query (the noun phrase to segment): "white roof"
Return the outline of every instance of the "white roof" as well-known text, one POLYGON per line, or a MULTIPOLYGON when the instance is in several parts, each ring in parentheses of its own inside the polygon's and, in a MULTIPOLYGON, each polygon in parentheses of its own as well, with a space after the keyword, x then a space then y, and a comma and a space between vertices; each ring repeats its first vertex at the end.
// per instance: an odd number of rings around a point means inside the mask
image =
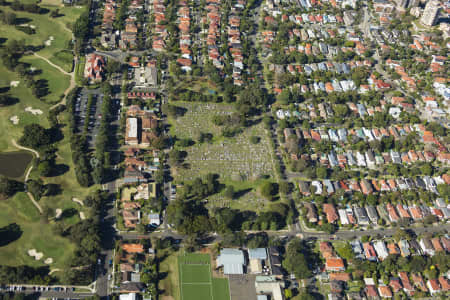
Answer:
POLYGON ((137 130, 138 126, 137 122, 137 118, 128 118, 127 121, 129 127, 128 130, 128 137, 135 138, 137 138, 137 130))
POLYGON ((218 266, 223 266, 224 268, 224 274, 243 274, 243 266, 245 262, 245 259, 242 251, 238 249, 224 248, 221 252, 217 259, 218 266))
POLYGON ((127 294, 120 294, 119 296, 119 300, 136 300, 136 293, 131 293, 127 294))

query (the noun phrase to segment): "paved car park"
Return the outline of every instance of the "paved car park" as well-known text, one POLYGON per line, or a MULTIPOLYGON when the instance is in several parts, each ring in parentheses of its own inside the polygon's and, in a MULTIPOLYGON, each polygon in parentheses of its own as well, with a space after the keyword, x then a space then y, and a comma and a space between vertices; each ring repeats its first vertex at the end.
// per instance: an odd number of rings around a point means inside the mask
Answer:
POLYGON ((101 117, 102 117, 101 113, 103 102, 103 98, 104 96, 100 89, 96 89, 90 90, 84 88, 81 92, 76 101, 75 106, 75 111, 77 118, 77 127, 79 132, 83 132, 86 118, 88 118, 89 122, 86 134, 87 134, 87 139, 91 148, 95 146, 95 140, 99 130, 101 117), (93 95, 93 101, 92 105, 88 111, 88 103, 89 95, 93 95))

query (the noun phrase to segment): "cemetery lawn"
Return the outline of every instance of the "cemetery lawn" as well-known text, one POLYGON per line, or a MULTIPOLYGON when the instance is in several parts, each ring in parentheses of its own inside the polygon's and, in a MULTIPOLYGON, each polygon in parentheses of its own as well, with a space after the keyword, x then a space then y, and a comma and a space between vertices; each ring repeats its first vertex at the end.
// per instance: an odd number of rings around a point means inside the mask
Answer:
POLYGON ((222 128, 213 124, 212 119, 214 115, 232 114, 235 110, 232 104, 185 102, 172 102, 172 104, 186 109, 186 113, 176 118, 169 117, 170 129, 171 136, 178 139, 191 138, 196 144, 179 150, 187 151, 187 155, 184 162, 187 168, 172 168, 172 173, 175 179, 175 183, 192 180, 197 177, 212 173, 221 175, 219 179, 222 184, 233 186, 238 195, 237 200, 228 200, 220 193, 208 198, 209 205, 213 207, 231 206, 238 209, 262 210, 267 203, 257 193, 258 186, 265 180, 261 179, 265 175, 273 176, 275 174, 274 165, 270 151, 272 151, 268 135, 261 121, 245 129, 234 137, 226 138, 221 135, 222 128), (199 145, 198 140, 199 133, 211 133, 213 137, 211 143, 205 142, 199 145), (257 136, 261 139, 258 144, 253 144, 249 141, 251 136, 257 136))

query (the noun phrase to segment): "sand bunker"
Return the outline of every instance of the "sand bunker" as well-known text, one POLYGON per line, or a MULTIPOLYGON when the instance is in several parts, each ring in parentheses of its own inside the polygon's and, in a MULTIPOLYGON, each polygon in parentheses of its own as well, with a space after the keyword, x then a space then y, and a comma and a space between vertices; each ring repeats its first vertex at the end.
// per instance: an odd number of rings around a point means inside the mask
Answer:
POLYGON ((50 258, 45 259, 44 263, 47 264, 52 264, 53 262, 53 258, 52 258, 48 257, 50 258))
POLYGON ((43 113, 42 110, 38 109, 33 109, 32 107, 28 107, 24 109, 26 110, 24 111, 32 113, 34 115, 41 115, 43 113))
POLYGON ((10 117, 10 121, 15 125, 18 125, 19 123, 19 119, 17 115, 13 115, 15 116, 10 117))
POLYGON ((84 206, 84 204, 80 199, 76 198, 72 198, 72 201, 77 203, 81 205, 82 206, 84 206))
POLYGON ((82 220, 86 219, 84 212, 79 212, 80 219, 82 220))
POLYGON ((51 46, 52 42, 54 39, 54 37, 52 36, 50 36, 49 39, 44 42, 45 45, 47 46, 51 46))
POLYGON ((20 81, 11 81, 10 84, 11 87, 17 87, 19 85, 20 81))
POLYGON ((62 213, 62 209, 58 208, 56 210, 55 218, 58 219, 61 217, 62 213))
POLYGON ((37 252, 36 249, 32 249, 28 250, 28 255, 33 257, 36 259, 34 260, 39 260, 43 257, 43 253, 41 252, 37 252))

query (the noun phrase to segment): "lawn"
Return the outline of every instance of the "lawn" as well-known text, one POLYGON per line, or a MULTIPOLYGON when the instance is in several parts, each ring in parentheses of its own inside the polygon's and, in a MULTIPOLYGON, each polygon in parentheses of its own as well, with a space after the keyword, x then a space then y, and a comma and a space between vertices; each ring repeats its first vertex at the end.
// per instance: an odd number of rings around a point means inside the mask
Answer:
MULTIPOLYGON (((17 29, 13 26, 3 24, 0 27, 0 37, 8 39, 24 40, 27 45, 44 46, 38 53, 43 56, 53 61, 65 69, 67 68, 67 63, 63 63, 53 56, 63 50, 67 49, 72 38, 71 30, 69 29, 85 8, 83 7, 72 6, 70 7, 58 7, 61 16, 56 18, 49 17, 49 14, 33 14, 25 12, 14 12, 20 20, 22 24, 27 24, 35 27, 36 33, 29 35, 17 29)), ((6 6, 2 6, 2 10, 6 12, 12 11, 12 9, 6 6)), ((56 8, 53 6, 42 6, 52 10, 56 8)))
POLYGON ((214 300, 219 299, 230 299, 230 292, 229 288, 228 279, 224 278, 214 278, 212 279, 213 293, 213 298, 214 300))
POLYGON ((33 56, 22 57, 21 61, 28 63, 33 67, 42 70, 42 74, 35 76, 35 80, 47 80, 48 87, 49 93, 45 98, 45 102, 52 103, 56 103, 61 101, 65 91, 70 83, 70 76, 62 74, 59 70, 49 64, 45 61, 37 57, 33 56))
POLYGON ((243 210, 248 210, 258 212, 262 212, 266 210, 269 206, 271 201, 264 197, 261 197, 258 191, 259 186, 267 180, 261 179, 251 181, 241 181, 225 180, 221 182, 228 186, 233 186, 235 193, 235 199, 230 199, 225 196, 224 192, 215 194, 208 197, 208 203, 205 205, 209 208, 212 209, 216 207, 228 207, 232 209, 243 210))
MULTIPOLYGON (((162 299, 169 299, 180 300, 180 292, 178 274, 178 251, 173 253, 168 253, 168 256, 164 258, 164 260, 160 263, 160 267, 159 272, 162 274, 167 274, 164 278, 159 281, 159 288, 162 292, 162 299)), ((164 253, 159 252, 158 255, 164 255, 164 253)))
POLYGON ((49 257, 53 258, 54 263, 49 266, 52 268, 62 268, 70 263, 72 254, 76 246, 66 239, 58 236, 52 232, 51 225, 40 221, 40 215, 25 193, 17 193, 15 196, 0 203, 0 226, 2 227, 12 223, 17 223, 23 232, 21 237, 17 240, 7 245, 0 248, 0 261, 4 264, 15 266, 19 265, 40 266, 45 265, 44 260, 49 257), (39 262, 27 254, 28 249, 33 249, 44 254, 43 258, 39 262))
MULTIPOLYGON (((56 163, 59 165, 65 165, 68 169, 63 175, 45 178, 45 183, 59 184, 63 192, 58 195, 50 197, 44 197, 40 200, 45 202, 50 207, 55 209, 58 208, 64 209, 73 208, 80 209, 80 205, 71 200, 75 197, 82 200, 88 195, 101 187, 98 185, 94 185, 88 188, 82 187, 79 185, 76 179, 74 167, 72 160, 72 154, 70 149, 69 130, 68 125, 63 128, 64 139, 57 144, 58 149, 56 163)), ((67 122, 67 115, 63 113, 60 117, 61 122, 67 122)))
POLYGON ((73 55, 71 51, 69 50, 62 50, 60 51, 55 53, 50 59, 51 62, 62 67, 66 72, 71 73, 73 69, 73 55))
POLYGON ((187 254, 178 256, 178 262, 181 297, 182 300, 193 300, 197 299, 208 300, 230 300, 228 282, 227 278, 212 278, 212 275, 210 261, 210 256, 207 254, 187 254))
POLYGON ((0 109, 0 151, 11 151, 18 150, 11 144, 11 139, 15 139, 18 140, 22 134, 23 127, 28 124, 34 123, 38 123, 48 128, 49 124, 47 119, 48 111, 50 105, 44 102, 39 100, 32 95, 31 90, 27 88, 17 73, 8 71, 1 63, 0 65, 1 81, 1 87, 9 87, 11 81, 19 81, 19 85, 16 87, 10 87, 8 93, 19 100, 16 104, 0 109), (29 106, 35 109, 39 109, 43 111, 43 115, 34 115, 28 112, 25 112, 24 109, 29 106), (17 116, 19 119, 19 125, 14 125, 9 119, 13 116, 17 116))

